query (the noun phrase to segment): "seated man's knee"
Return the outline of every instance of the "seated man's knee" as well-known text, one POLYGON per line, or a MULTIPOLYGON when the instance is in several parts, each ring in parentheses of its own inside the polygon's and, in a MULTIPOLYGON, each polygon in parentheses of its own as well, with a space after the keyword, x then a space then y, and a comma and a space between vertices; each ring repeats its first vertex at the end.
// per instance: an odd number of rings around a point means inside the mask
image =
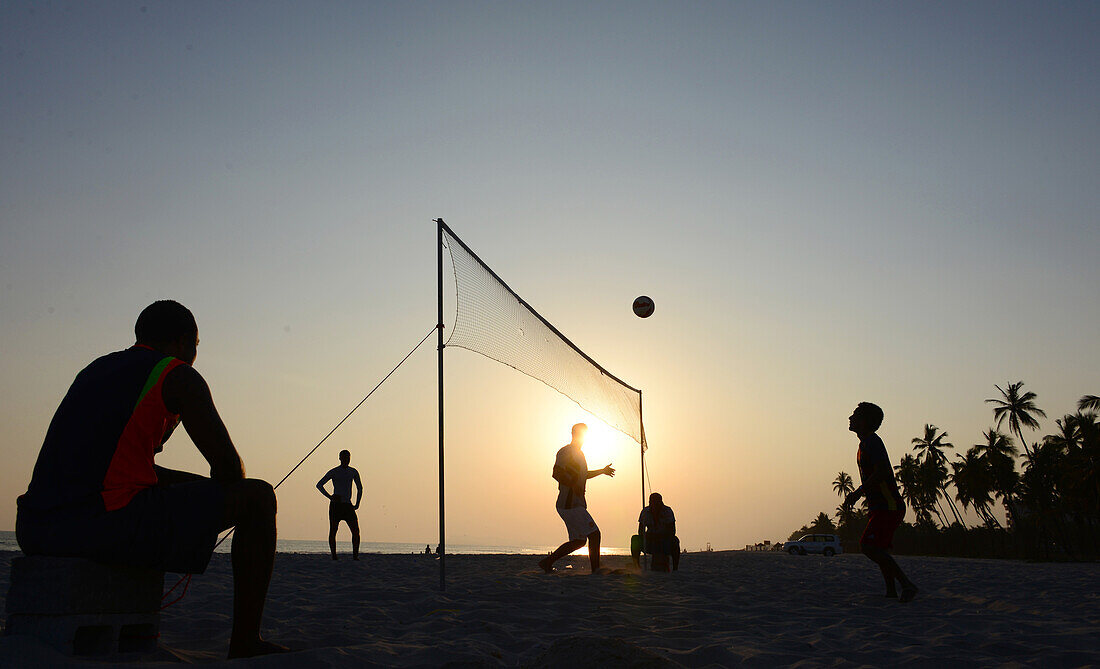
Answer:
POLYGON ((587 536, 588 540, 595 541, 600 541, 602 537, 601 533, 598 529, 587 536))
POLYGON ((251 484, 254 489, 253 494, 256 496, 257 502, 264 511, 269 510, 273 514, 277 512, 277 499, 273 488, 268 482, 258 479, 245 479, 251 484))
POLYGON ((265 481, 258 479, 244 479, 237 484, 240 488, 243 504, 250 515, 261 518, 274 517, 277 511, 277 501, 273 487, 265 481))

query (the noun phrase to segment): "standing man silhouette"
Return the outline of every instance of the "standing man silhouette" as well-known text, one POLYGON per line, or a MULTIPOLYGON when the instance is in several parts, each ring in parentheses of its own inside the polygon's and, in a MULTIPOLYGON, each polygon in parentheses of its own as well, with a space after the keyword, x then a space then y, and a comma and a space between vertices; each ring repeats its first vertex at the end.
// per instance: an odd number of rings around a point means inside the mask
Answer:
POLYGON ((883 410, 874 403, 860 402, 849 418, 849 430, 855 433, 860 440, 857 455, 857 463, 862 485, 845 497, 844 506, 849 507, 861 497, 865 497, 869 512, 868 523, 860 539, 861 551, 880 567, 886 586, 886 597, 898 597, 900 602, 910 602, 918 592, 917 587, 908 579, 889 552, 895 531, 902 521, 906 511, 903 499, 900 494, 884 443, 876 433, 884 418, 883 410), (895 587, 895 580, 903 586, 899 597, 895 587))
POLYGON ((332 559, 337 561, 336 544, 336 535, 340 520, 346 522, 352 534, 353 552, 353 560, 359 560, 360 532, 356 511, 359 507, 362 495, 362 485, 358 471, 349 466, 351 455, 348 450, 342 450, 339 455, 341 465, 329 470, 317 484, 318 490, 330 500, 329 511, 329 533, 328 538, 332 559), (351 490, 353 482, 356 488, 356 497, 354 505, 351 501, 351 490), (333 493, 329 495, 324 486, 328 481, 332 481, 333 493))
POLYGON ((613 478, 615 471, 610 464, 602 469, 589 471, 582 448, 588 428, 584 423, 578 423, 571 428, 572 441, 558 450, 552 476, 560 484, 555 508, 568 529, 568 540, 538 564, 547 573, 553 572, 553 563, 588 543, 592 574, 599 570, 601 533, 594 520, 587 510, 585 498, 586 480, 604 474, 613 478))

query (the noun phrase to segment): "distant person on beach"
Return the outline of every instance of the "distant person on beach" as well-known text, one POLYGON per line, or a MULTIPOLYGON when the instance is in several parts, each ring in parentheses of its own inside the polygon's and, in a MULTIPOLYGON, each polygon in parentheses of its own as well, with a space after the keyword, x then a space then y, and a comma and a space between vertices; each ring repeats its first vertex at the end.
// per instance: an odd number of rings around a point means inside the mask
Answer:
POLYGON ((848 508, 863 496, 869 511, 868 523, 860 539, 861 551, 880 567, 886 585, 886 597, 897 598, 902 602, 912 601, 918 591, 917 587, 908 579, 889 552, 895 531, 902 521, 906 511, 884 443, 876 433, 884 418, 883 410, 874 403, 860 402, 849 418, 849 430, 857 434, 860 441, 857 453, 857 463, 862 485, 845 497, 844 504, 848 508), (901 585, 900 598, 895 586, 895 581, 901 585))
POLYGON ((643 551, 654 559, 650 568, 654 571, 668 572, 670 556, 672 570, 678 570, 680 555, 680 544, 676 535, 676 520, 673 510, 663 503, 662 494, 654 492, 650 495, 649 504, 640 512, 637 541, 632 538, 631 551, 635 566, 639 566, 639 556, 643 551))
POLYGON ((360 505, 362 494, 362 485, 358 471, 350 466, 351 453, 347 450, 343 450, 339 453, 340 465, 328 471, 315 487, 329 500, 329 532, 328 539, 332 560, 337 560, 336 537, 340 521, 344 521, 351 531, 353 547, 353 560, 359 560, 360 532, 356 512, 360 505), (330 480, 333 485, 333 494, 328 493, 324 486, 330 480), (354 503, 351 502, 351 491, 353 483, 356 489, 356 498, 354 503))
POLYGON ((588 428, 584 423, 577 423, 571 429, 572 441, 557 452, 552 475, 560 486, 555 508, 567 527, 568 541, 538 563, 547 574, 553 572, 553 563, 588 543, 591 569, 596 574, 600 566, 600 545, 601 535, 598 527, 587 509, 585 498, 586 480, 604 474, 613 478, 615 471, 610 464, 602 469, 589 471, 582 448, 588 428))
POLYGON ((176 301, 160 300, 143 309, 135 324, 136 344, 94 360, 77 375, 50 423, 26 493, 19 497, 16 528, 18 542, 25 554, 86 558, 105 563, 131 565, 179 573, 202 574, 209 563, 219 532, 233 526, 232 559, 234 586, 233 621, 228 657, 246 657, 287 650, 260 638, 260 625, 274 561, 276 534, 276 499, 272 486, 259 479, 246 479, 243 463, 216 408, 205 380, 193 367, 199 342, 196 322, 191 312, 176 301), (210 465, 210 478, 156 466, 153 459, 181 420, 193 443, 210 465))

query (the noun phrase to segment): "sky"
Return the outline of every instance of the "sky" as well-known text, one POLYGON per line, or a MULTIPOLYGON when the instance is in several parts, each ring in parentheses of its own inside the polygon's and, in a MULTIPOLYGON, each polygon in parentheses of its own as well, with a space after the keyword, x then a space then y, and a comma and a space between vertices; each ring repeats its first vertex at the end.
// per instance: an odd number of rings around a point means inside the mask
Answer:
MULTIPOLYGON (((146 2, 6 2, 0 5, 0 491, 0 529, 10 529, 51 416, 77 372, 98 356, 131 345, 135 316, 154 299, 178 299, 196 313, 201 341, 196 367, 206 379, 250 475, 278 482, 436 323, 436 217, 442 217, 512 288, 594 359, 643 393, 651 484, 675 510, 684 548, 727 548, 779 538, 840 503, 830 484, 840 470, 855 474, 855 446, 846 420, 857 401, 874 401, 886 410, 881 435, 896 462, 929 422, 941 427, 960 451, 981 440, 997 385, 1022 380, 1048 414, 1036 439, 1085 394, 1100 394, 1100 299, 1100 39, 1100 7, 1093 3, 469 3, 146 2), (639 320, 629 306, 642 293, 655 299, 655 315, 639 320)), ((447 544, 552 546, 566 539, 554 502, 553 457, 585 412, 545 385, 467 350, 446 352, 447 544)), ((431 341, 415 353, 278 491, 280 537, 317 540, 326 536, 326 501, 313 487, 346 447, 367 486, 359 516, 365 541, 437 542, 436 354, 431 341)), ((586 448, 593 469, 612 461, 619 475, 589 481, 589 506, 609 546, 627 546, 641 505, 638 445, 601 427, 586 448)), ((180 430, 157 462, 206 473, 207 469, 180 430)))

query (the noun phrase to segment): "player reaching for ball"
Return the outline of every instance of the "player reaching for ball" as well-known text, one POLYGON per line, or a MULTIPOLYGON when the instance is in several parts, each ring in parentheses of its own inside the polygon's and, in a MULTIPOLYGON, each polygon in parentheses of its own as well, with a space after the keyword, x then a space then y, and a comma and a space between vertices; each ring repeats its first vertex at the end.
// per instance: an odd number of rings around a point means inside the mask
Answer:
POLYGON ((588 543, 592 574, 599 572, 601 531, 587 510, 585 498, 586 480, 604 474, 613 478, 615 471, 610 464, 599 470, 587 471, 587 461, 581 449, 588 429, 584 423, 578 423, 571 428, 572 441, 558 451, 552 475, 559 484, 559 492, 556 503, 557 512, 567 527, 568 540, 538 564, 547 573, 552 573, 554 562, 588 543))

